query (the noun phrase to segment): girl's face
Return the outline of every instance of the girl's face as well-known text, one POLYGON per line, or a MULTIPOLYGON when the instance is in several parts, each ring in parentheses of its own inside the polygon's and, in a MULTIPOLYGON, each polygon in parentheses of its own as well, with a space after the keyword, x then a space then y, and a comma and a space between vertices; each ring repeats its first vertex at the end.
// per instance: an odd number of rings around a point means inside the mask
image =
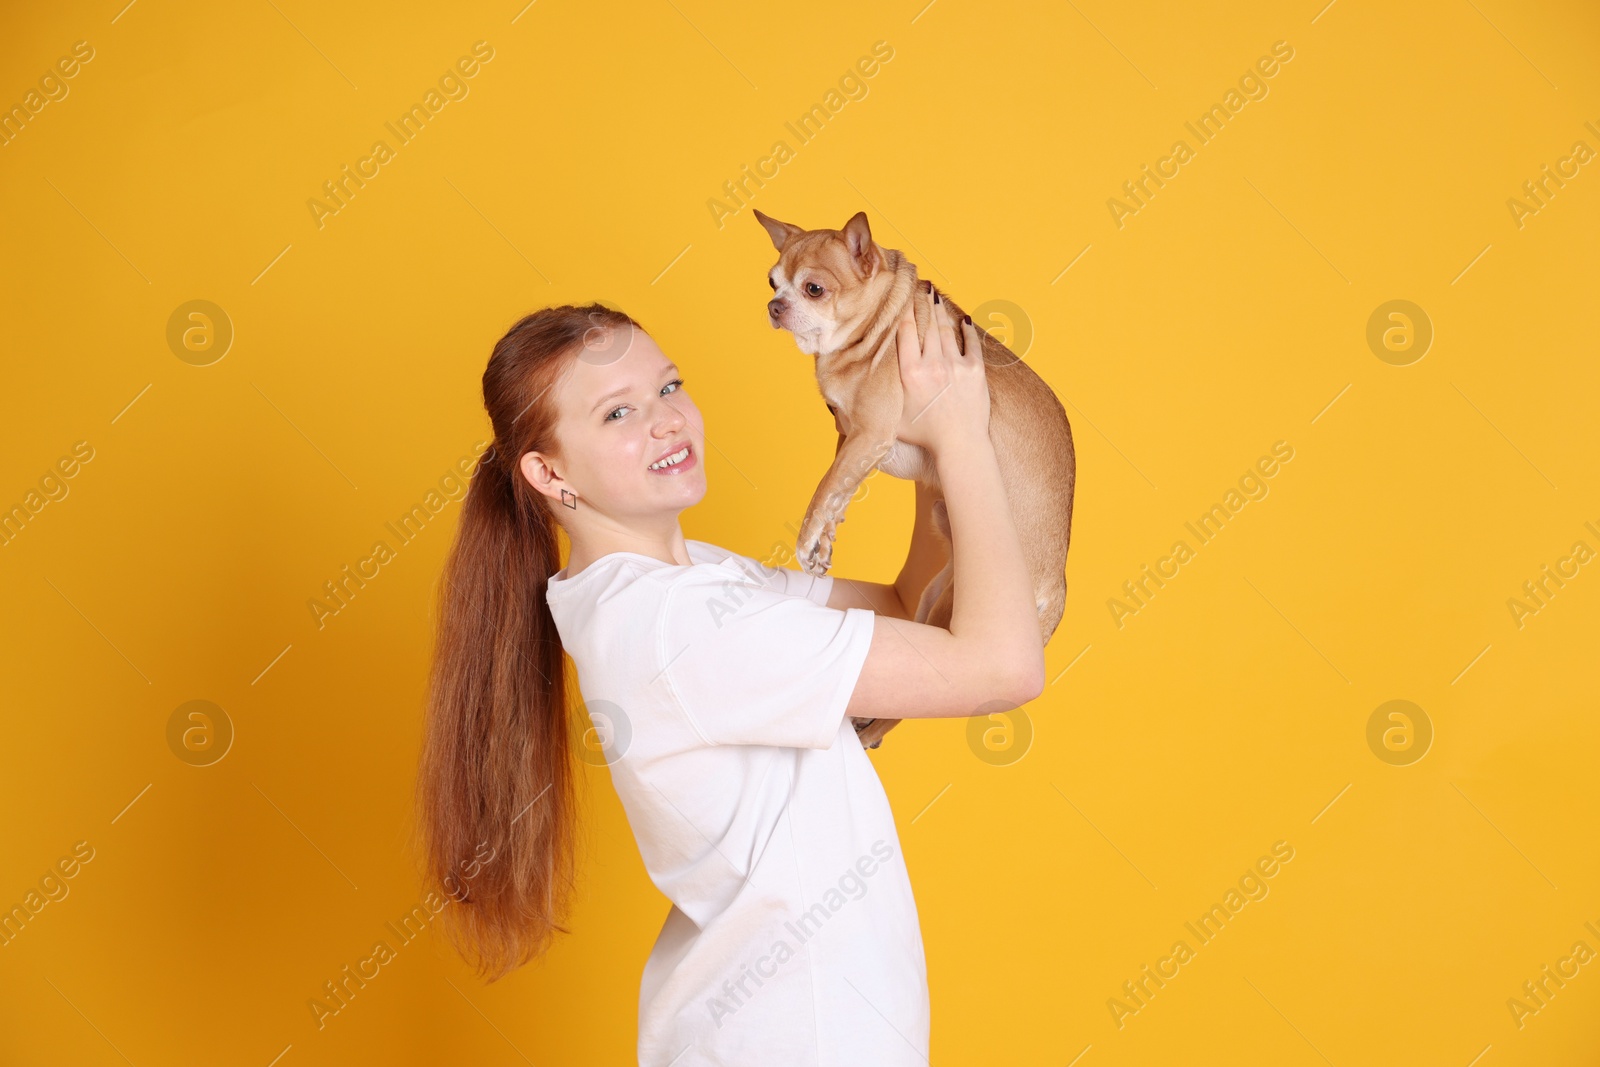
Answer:
POLYGON ((642 330, 624 328, 608 331, 595 345, 585 345, 556 386, 558 456, 531 452, 522 458, 523 473, 534 486, 560 504, 560 487, 578 493, 578 509, 604 517, 621 529, 636 528, 669 512, 675 521, 676 513, 699 502, 706 492, 703 421, 677 368, 642 330), (656 470, 651 466, 668 457, 677 461, 656 470))

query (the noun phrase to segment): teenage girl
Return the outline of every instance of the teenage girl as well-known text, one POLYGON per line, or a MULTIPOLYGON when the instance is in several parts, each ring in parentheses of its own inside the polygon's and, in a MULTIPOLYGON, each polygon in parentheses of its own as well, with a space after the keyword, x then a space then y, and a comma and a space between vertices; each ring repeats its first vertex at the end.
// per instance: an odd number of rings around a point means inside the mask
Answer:
MULTIPOLYGON (((981 355, 963 356, 943 303, 921 343, 908 305, 896 335, 905 410, 896 437, 932 453, 946 500, 956 593, 949 629, 911 622, 922 589, 945 562, 923 490, 907 565, 894 585, 781 569, 683 535, 679 515, 706 495, 704 422, 677 368, 632 318, 600 305, 545 308, 522 319, 496 344, 481 383, 496 441, 479 459, 443 578, 416 803, 429 884, 450 896, 442 920, 455 948, 491 981, 544 954, 566 917, 573 884, 575 756, 606 764, 651 879, 672 904, 641 973, 637 1052, 640 1065, 926 1065, 929 1052, 929 995, 917 910, 891 808, 851 720, 969 716, 1001 699, 1017 706, 1042 691, 1044 666, 1033 592, 988 432, 989 394, 981 355), (562 654, 574 661, 586 717, 604 755, 575 742, 562 654), (571 541, 567 564, 561 566, 557 529, 571 541)), ((982 350, 970 318, 962 323, 968 353, 982 350)))

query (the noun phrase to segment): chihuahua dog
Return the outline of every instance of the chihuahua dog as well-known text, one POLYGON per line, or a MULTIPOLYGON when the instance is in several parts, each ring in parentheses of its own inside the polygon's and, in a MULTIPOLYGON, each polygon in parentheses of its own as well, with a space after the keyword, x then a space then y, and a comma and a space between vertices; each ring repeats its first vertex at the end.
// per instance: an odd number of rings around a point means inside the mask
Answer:
MULTIPOLYGON (((914 617, 919 622, 947 628, 954 608, 948 515, 932 457, 922 448, 894 438, 904 408, 896 342, 898 321, 908 302, 914 309, 919 340, 933 325, 934 287, 900 251, 881 247, 873 241, 865 212, 857 212, 842 229, 806 230, 753 211, 768 233, 780 256, 768 275, 774 295, 767 305, 771 325, 791 332, 801 350, 815 357, 818 385, 839 433, 835 458, 811 500, 797 539, 797 557, 806 573, 826 574, 837 527, 861 480, 876 467, 897 478, 917 481, 935 494, 931 519, 946 548, 946 565, 923 589, 914 617)), ((1047 643, 1063 616, 1075 477, 1075 455, 1070 425, 1059 399, 1037 373, 979 325, 990 403, 989 431, 1023 552, 1032 574, 1042 640, 1047 643)), ((857 719, 853 722, 864 746, 873 749, 900 719, 857 719)), ((959 324, 965 313, 939 290, 951 319, 959 324)))

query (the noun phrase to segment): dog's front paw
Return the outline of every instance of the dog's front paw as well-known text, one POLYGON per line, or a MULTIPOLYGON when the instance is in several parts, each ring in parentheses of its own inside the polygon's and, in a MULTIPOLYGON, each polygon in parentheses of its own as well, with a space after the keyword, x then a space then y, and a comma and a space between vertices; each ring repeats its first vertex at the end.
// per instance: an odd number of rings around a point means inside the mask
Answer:
POLYGON ((901 721, 897 719, 865 719, 852 717, 852 724, 864 749, 875 749, 881 745, 884 735, 901 721))
POLYGON ((816 576, 825 576, 831 565, 831 553, 836 533, 837 522, 813 518, 803 524, 797 543, 796 555, 801 567, 806 573, 816 576))

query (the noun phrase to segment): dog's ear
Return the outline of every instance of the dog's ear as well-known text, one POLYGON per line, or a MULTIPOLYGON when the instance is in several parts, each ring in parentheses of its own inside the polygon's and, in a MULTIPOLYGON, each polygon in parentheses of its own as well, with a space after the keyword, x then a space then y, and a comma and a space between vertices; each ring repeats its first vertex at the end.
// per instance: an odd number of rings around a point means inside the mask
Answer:
POLYGON ((872 237, 865 212, 858 211, 846 224, 842 231, 850 257, 858 272, 865 279, 871 279, 882 265, 880 257, 872 237))
POLYGON ((801 228, 788 223, 777 220, 766 215, 758 209, 753 209, 754 216, 757 220, 767 231, 776 249, 781 253, 787 241, 795 236, 804 232, 801 228))

